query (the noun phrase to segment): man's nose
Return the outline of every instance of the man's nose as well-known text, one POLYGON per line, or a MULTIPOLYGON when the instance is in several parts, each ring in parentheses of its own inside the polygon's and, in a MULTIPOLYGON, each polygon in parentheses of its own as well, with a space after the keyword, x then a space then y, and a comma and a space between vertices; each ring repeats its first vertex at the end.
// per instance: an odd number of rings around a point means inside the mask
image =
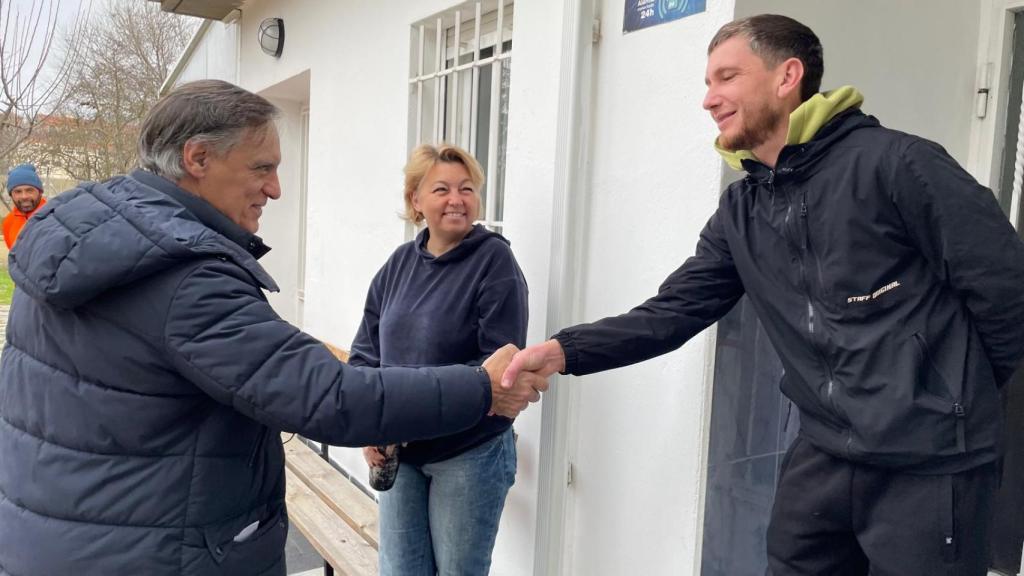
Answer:
POLYGON ((702 107, 706 110, 711 110, 715 107, 719 105, 719 99, 717 95, 713 90, 709 87, 706 92, 705 96, 702 103, 702 107))
POLYGON ((275 200, 281 198, 281 189, 279 179, 276 173, 266 182, 263 189, 263 193, 268 197, 275 200))

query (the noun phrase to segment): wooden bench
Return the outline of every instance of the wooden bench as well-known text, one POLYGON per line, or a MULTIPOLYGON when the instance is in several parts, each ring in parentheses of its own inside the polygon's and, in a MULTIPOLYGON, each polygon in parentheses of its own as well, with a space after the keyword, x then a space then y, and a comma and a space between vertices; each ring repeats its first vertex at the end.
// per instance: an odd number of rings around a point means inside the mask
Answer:
MULTIPOLYGON (((325 574, 329 576, 334 573, 350 576, 375 576, 379 574, 377 553, 379 537, 377 504, 371 497, 357 487, 320 454, 309 446, 298 435, 282 434, 286 459, 286 499, 290 522, 304 535, 325 561, 325 574)), ((348 355, 344 350, 328 345, 326 346, 341 359, 346 362, 348 355)))
POLYGON ((290 521, 307 539, 330 566, 339 574, 355 576, 378 575, 377 551, 379 538, 377 503, 354 485, 320 455, 296 436, 284 444, 286 459, 286 499, 290 521))

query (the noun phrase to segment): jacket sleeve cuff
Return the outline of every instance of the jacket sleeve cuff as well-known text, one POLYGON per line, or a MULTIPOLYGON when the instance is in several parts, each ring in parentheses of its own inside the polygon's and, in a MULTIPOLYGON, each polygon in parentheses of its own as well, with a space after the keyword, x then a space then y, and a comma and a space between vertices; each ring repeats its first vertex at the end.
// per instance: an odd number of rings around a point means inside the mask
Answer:
POLYGON ((479 366, 475 366, 475 370, 484 389, 484 403, 485 409, 484 413, 485 415, 490 412, 491 406, 493 401, 490 377, 485 368, 481 365, 479 366))
POLYGON ((551 337, 555 340, 558 341, 562 348, 565 359, 565 367, 561 374, 576 374, 579 360, 578 352, 575 343, 574 335, 564 330, 551 337))

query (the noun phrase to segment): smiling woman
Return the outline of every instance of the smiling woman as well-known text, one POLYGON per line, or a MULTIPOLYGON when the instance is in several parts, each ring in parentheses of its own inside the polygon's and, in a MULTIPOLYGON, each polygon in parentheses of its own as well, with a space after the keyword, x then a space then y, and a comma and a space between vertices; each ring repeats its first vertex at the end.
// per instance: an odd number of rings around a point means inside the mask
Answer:
POLYGON ((424 218, 432 233, 426 246, 433 255, 439 256, 461 241, 471 229, 479 214, 479 195, 467 169, 462 164, 443 162, 437 164, 424 176, 422 184, 413 196, 412 202, 414 207, 424 218))
MULTIPOLYGON (((506 239, 474 222, 478 217, 484 174, 477 160, 465 150, 452 145, 425 145, 414 149, 405 169, 405 217, 414 224, 426 224, 414 241, 399 246, 377 274, 369 289, 362 323, 351 348, 350 364, 357 366, 438 366, 456 363, 475 364, 506 343, 524 345, 527 322, 527 286, 506 239)), ((363 453, 371 469, 371 483, 383 491, 380 496, 380 563, 382 576, 421 573, 454 573, 487 574, 506 494, 515 479, 516 455, 510 419, 491 415, 463 432, 430 440, 411 442, 396 449, 366 448, 363 453), (385 476, 390 482, 376 483, 385 476)))

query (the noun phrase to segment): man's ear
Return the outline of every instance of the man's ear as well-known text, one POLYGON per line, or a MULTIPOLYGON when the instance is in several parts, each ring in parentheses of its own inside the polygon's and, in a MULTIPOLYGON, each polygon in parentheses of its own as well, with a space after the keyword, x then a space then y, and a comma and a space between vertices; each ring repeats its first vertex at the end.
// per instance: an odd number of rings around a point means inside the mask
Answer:
POLYGON ((206 175, 210 153, 210 149, 206 143, 190 140, 185 143, 183 148, 182 163, 184 170, 193 178, 198 179, 206 175))
POLYGON ((801 88, 805 70, 803 62, 797 58, 789 58, 780 64, 778 69, 780 73, 778 89, 778 96, 782 99, 789 99, 794 92, 798 102, 802 100, 801 95, 801 88))

